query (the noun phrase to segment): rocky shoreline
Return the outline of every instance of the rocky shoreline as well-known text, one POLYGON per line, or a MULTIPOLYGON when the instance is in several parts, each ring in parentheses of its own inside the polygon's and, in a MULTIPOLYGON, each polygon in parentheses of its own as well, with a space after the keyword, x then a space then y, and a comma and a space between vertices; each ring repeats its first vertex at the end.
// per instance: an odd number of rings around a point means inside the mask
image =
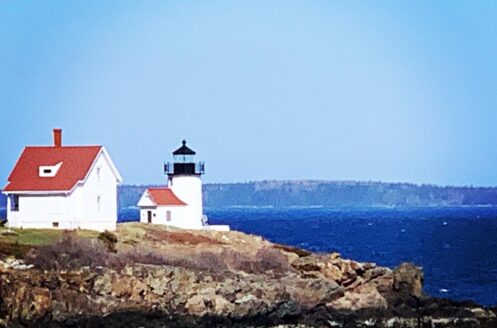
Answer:
POLYGON ((316 254, 285 246, 273 244, 259 237, 236 232, 187 232, 130 223, 119 228, 114 241, 103 238, 78 238, 69 235, 53 244, 34 247, 20 260, 4 257, 0 264, 0 327, 280 327, 497 327, 494 309, 485 308, 471 302, 457 302, 429 297, 422 292, 423 274, 421 268, 409 263, 403 264, 393 270, 370 263, 363 263, 341 258, 339 254, 316 254))

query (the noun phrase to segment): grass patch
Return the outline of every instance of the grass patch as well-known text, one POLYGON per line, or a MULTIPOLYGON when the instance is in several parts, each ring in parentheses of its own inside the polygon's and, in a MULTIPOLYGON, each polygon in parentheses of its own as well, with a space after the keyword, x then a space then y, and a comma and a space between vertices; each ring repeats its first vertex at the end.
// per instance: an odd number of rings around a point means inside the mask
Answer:
MULTIPOLYGON (((118 235, 125 236, 129 238, 133 238, 140 239, 144 238, 147 232, 147 229, 151 229, 144 224, 140 223, 129 222, 127 223, 121 223, 117 225, 117 230, 114 232, 118 235)), ((162 228, 157 225, 156 225, 155 229, 159 229, 162 228)))
MULTIPOLYGON (((48 229, 11 229, 9 230, 15 233, 11 234, 3 235, 3 231, 4 232, 8 230, 5 228, 0 228, 0 242, 7 243, 17 243, 21 245, 25 245, 34 246, 51 244, 55 243, 61 239, 64 233, 64 230, 48 229)), ((85 238, 95 238, 98 236, 98 232, 86 230, 76 230, 71 233, 75 233, 77 236, 85 238)))
MULTIPOLYGON (((11 229, 12 234, 4 235, 0 236, 0 240, 6 243, 17 243, 23 245, 41 245, 53 243, 60 239, 62 235, 62 231, 57 230, 41 229, 11 229)), ((0 229, 0 234, 6 230, 7 229, 0 229)))

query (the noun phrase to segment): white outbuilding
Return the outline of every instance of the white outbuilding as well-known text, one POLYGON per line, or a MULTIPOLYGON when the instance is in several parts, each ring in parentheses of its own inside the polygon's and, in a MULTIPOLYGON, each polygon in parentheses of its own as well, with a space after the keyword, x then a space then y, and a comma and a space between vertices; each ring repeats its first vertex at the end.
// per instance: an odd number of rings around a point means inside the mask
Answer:
POLYGON ((196 153, 186 145, 186 141, 183 139, 182 146, 173 152, 174 159, 174 163, 168 163, 164 165, 164 172, 168 177, 168 182, 167 187, 157 188, 149 188, 145 190, 137 205, 140 209, 140 221, 144 223, 151 223, 162 224, 187 229, 203 229, 228 231, 230 226, 224 225, 208 225, 207 218, 203 213, 202 194, 202 182, 201 177, 205 172, 205 166, 203 162, 195 162, 194 157, 196 153))
POLYGON ((62 146, 62 129, 54 129, 54 146, 29 146, 24 149, 8 178, 8 182, 2 192, 7 195, 7 226, 14 228, 39 228, 72 229, 80 228, 100 231, 109 230, 115 230, 117 222, 117 187, 122 179, 105 148, 101 146, 62 146))

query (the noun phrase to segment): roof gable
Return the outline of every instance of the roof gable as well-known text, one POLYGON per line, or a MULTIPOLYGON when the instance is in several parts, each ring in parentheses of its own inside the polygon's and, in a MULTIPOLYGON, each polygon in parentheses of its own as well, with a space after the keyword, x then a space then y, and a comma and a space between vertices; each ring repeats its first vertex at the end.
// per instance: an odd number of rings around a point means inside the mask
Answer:
POLYGON ((137 204, 138 207, 157 207, 157 206, 153 200, 152 200, 150 195, 148 191, 146 190, 145 190, 139 200, 137 204))
POLYGON ((173 206, 171 205, 178 206, 188 205, 178 198, 170 188, 149 188, 145 191, 150 195, 151 200, 158 206, 173 206))
MULTIPOLYGON (((121 183, 123 180, 115 165, 112 160, 105 147, 101 146, 101 151, 99 152, 100 156, 102 156, 114 175, 118 183, 121 183)), ((98 156, 94 161, 90 169, 87 173, 88 174, 90 173, 93 167, 96 163, 98 159, 98 156)))
POLYGON ((47 191, 52 192, 56 191, 67 192, 73 189, 76 183, 85 179, 93 164, 97 156, 102 150, 102 146, 66 146, 62 147, 26 147, 23 151, 14 168, 8 178, 8 183, 3 192, 31 191, 47 191), (39 176, 39 168, 42 166, 54 166, 61 162, 63 162, 54 177, 39 176))

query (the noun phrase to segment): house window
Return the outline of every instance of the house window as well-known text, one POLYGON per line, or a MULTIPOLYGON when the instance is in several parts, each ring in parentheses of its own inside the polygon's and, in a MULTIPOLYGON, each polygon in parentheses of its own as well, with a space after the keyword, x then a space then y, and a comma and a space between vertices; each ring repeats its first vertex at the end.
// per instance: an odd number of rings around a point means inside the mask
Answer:
POLYGON ((101 209, 101 195, 98 195, 97 198, 97 210, 100 211, 101 209))
POLYGON ((169 222, 171 221, 171 212, 169 209, 166 213, 166 221, 169 222))
POLYGON ((49 165, 39 166, 39 177, 47 177, 45 178, 55 177, 62 164, 62 162, 57 163, 59 164, 53 165, 49 165))
POLYGON ((12 195, 11 198, 11 206, 10 210, 14 212, 20 211, 19 210, 19 195, 12 195))
POLYGON ((97 182, 99 182, 101 181, 101 167, 98 167, 96 168, 97 182))
POLYGON ((58 228, 59 226, 59 222, 52 222, 52 227, 54 228, 58 228))

